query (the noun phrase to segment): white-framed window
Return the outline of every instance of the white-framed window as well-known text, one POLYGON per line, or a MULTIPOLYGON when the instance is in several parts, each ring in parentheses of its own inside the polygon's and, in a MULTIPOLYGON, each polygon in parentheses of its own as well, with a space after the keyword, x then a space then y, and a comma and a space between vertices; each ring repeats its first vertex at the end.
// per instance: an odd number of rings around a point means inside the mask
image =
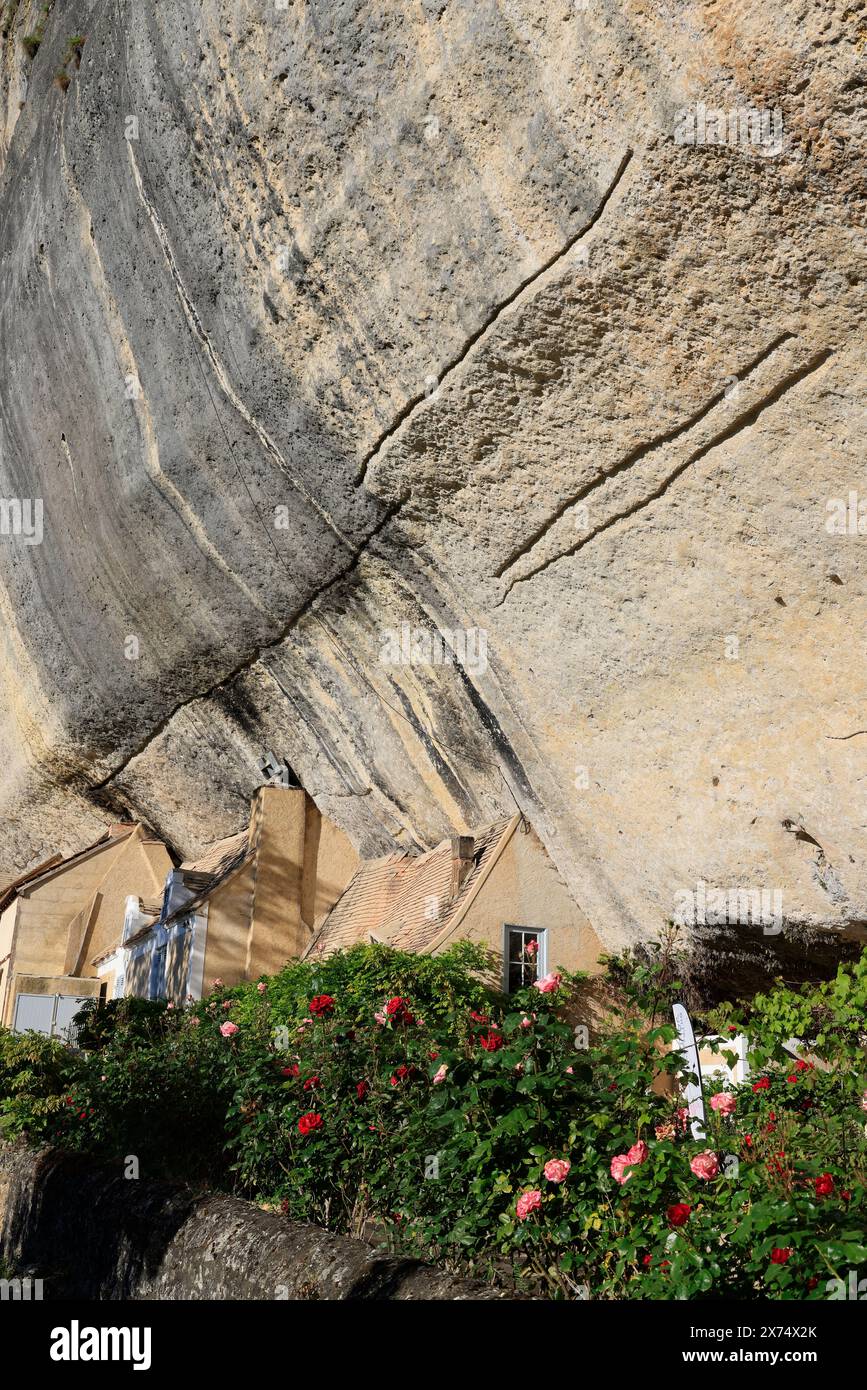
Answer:
POLYGON ((547 972, 546 930, 510 924, 504 924, 504 990, 509 994, 533 984, 536 979, 547 972))

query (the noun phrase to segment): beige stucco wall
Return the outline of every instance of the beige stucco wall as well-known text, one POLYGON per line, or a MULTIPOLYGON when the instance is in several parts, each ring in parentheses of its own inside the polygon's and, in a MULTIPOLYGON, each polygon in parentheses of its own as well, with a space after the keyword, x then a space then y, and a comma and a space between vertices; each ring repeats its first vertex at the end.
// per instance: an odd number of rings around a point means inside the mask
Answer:
POLYGON ((560 966, 568 970, 596 974, 602 971, 597 959, 604 949, 582 911, 574 902, 534 831, 525 832, 518 826, 474 898, 457 928, 449 937, 436 943, 435 950, 441 950, 461 939, 477 940, 502 956, 504 924, 547 931, 547 967, 550 972, 560 966))
POLYGON ((15 926, 20 902, 16 899, 0 914, 0 1023, 6 1023, 6 1006, 9 983, 13 974, 13 962, 11 958, 15 926))
MULTIPOLYGON (((358 857, 348 838, 320 813, 314 802, 301 790, 265 786, 257 792, 251 811, 251 834, 256 857, 208 895, 203 987, 207 993, 216 977, 229 985, 279 971, 288 960, 297 959, 310 940, 314 922, 336 901, 357 866, 358 857)), ((179 999, 184 995, 189 951, 189 939, 168 942, 166 958, 166 992, 169 999, 179 999)), ((126 993, 147 995, 150 975, 150 951, 127 963, 126 993)))
POLYGON ((301 918, 309 928, 313 928, 337 901, 359 864, 359 857, 349 838, 326 817, 322 816, 314 802, 308 798, 305 846, 305 864, 302 887, 301 918))
MULTIPOLYGON (((89 908, 97 891, 101 896, 99 910, 84 949, 82 975, 95 976, 92 960, 120 940, 127 895, 152 898, 160 893, 172 862, 161 844, 143 841, 139 828, 130 836, 106 843, 81 860, 50 874, 43 882, 21 889, 17 899, 18 917, 12 965, 15 974, 43 977, 65 976, 70 925, 79 914, 89 908)), ((13 1013, 12 990, 7 990, 2 1021, 8 1025, 13 1013)))
POLYGON ((120 854, 112 859, 99 889, 102 899, 98 918, 88 944, 84 967, 90 972, 93 959, 120 941, 127 897, 132 895, 149 902, 161 898, 166 878, 172 867, 171 859, 163 845, 141 839, 138 831, 122 845, 120 854))
POLYGON ((38 995, 42 996, 55 994, 93 998, 101 994, 102 981, 95 978, 83 978, 64 975, 50 976, 35 976, 18 973, 15 977, 15 993, 38 995))
POLYGON ((208 993, 215 978, 221 978, 226 985, 238 984, 246 978, 246 965, 255 873, 255 867, 252 862, 218 888, 209 899, 203 982, 203 992, 208 993))

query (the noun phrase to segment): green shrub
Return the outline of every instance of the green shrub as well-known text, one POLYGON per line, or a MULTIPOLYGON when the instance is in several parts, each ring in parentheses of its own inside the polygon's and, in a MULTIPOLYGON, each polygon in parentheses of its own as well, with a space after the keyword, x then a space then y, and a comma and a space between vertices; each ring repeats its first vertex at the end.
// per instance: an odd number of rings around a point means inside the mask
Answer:
POLYGON ((755 1072, 746 1084, 709 1094, 707 1137, 693 1140, 675 1095, 661 1093, 660 1074, 680 1074, 669 1005, 679 992, 670 954, 640 965, 627 959, 609 963, 617 1002, 592 1040, 565 1020, 577 981, 555 976, 505 1000, 480 982, 485 953, 463 945, 437 958, 409 956, 381 946, 359 947, 321 962, 292 965, 270 980, 212 993, 189 1010, 125 1000, 84 1021, 85 1054, 73 1054, 55 1043, 0 1034, 0 1095, 15 1132, 119 1159, 136 1154, 144 1178, 156 1173, 207 1179, 300 1219, 385 1241, 390 1247, 556 1297, 647 1298, 820 1298, 866 1261, 864 960, 813 990, 768 992, 741 1018, 726 1008, 717 1023, 723 1034, 748 1028, 755 1072), (808 1037, 813 1051, 798 1063, 781 1046, 791 1035, 808 1037))
POLYGON ((36 1143, 52 1137, 66 1101, 66 1093, 78 1073, 77 1059, 59 1040, 46 1038, 36 1033, 15 1034, 0 1028, 0 1132, 5 1140, 23 1136, 36 1143))

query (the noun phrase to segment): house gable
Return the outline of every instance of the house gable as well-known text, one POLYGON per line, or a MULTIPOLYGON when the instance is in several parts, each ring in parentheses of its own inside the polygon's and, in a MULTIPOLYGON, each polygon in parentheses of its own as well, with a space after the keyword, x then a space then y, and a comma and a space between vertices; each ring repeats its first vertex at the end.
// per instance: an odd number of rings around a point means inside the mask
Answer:
POLYGON ((466 909, 438 936, 429 949, 435 953, 462 939, 476 941, 501 955, 504 947, 504 930, 507 925, 545 932, 546 961, 548 971, 558 968, 595 974, 601 970, 597 960, 604 949, 584 913, 574 901, 535 831, 525 822, 510 835, 466 909))

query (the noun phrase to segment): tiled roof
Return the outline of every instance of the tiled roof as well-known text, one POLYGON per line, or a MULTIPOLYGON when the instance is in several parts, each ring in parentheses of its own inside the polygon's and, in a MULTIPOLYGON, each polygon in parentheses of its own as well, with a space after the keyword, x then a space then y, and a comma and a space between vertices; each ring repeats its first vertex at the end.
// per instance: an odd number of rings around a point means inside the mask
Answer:
POLYGON ((81 850, 65 856, 59 853, 30 869, 0 890, 0 910, 4 909, 22 888, 34 887, 39 880, 51 876, 110 844, 117 843, 133 834, 136 828, 134 823, 110 827, 93 843, 81 850))
POLYGON ((212 877, 221 877, 237 865, 245 855, 249 845, 248 831, 244 830, 235 835, 215 842, 207 848, 199 859, 182 863, 180 869, 185 876, 192 874, 200 874, 212 877))
POLYGON ((474 838, 472 868, 454 898, 451 894, 452 872, 452 848, 449 839, 421 855, 398 853, 362 863, 322 925, 305 956, 326 955, 373 937, 400 949, 422 952, 446 932, 470 897, 517 818, 499 820, 479 832, 474 838))

